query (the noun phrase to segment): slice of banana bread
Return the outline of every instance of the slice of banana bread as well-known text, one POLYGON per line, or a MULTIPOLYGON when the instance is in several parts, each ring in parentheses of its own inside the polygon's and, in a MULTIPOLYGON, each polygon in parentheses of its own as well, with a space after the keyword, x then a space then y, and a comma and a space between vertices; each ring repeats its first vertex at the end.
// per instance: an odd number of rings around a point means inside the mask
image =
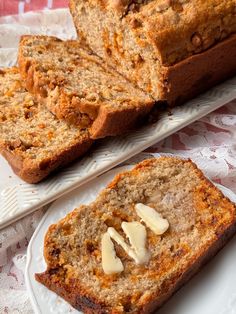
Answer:
POLYGON ((18 61, 21 75, 26 82, 26 88, 31 92, 38 97, 38 100, 43 101, 50 111, 54 113, 58 118, 67 120, 70 123, 88 126, 92 120, 92 125, 90 129, 91 137, 96 138, 123 133, 134 126, 137 121, 149 113, 154 103, 153 99, 137 88, 134 87, 131 83, 109 67, 90 51, 83 49, 77 41, 62 41, 54 37, 40 36, 24 36, 21 40, 20 44, 18 61))
POLYGON ((102 191, 94 202, 89 205, 79 207, 57 223, 50 226, 45 237, 44 248, 44 254, 47 265, 47 269, 44 273, 36 274, 36 279, 50 289, 56 292, 76 308, 88 313, 149 313, 160 307, 163 303, 193 275, 197 272, 202 265, 220 249, 236 230, 236 208, 214 185, 205 178, 200 170, 189 160, 185 160, 169 157, 163 157, 156 159, 150 159, 140 163, 133 170, 124 172, 116 176, 106 189, 102 191), (123 265, 123 269, 118 273, 108 275, 104 273, 102 265, 101 241, 108 228, 112 227, 125 238, 122 222, 140 221, 140 217, 135 208, 139 202, 156 210, 168 222, 169 227, 163 235, 156 235, 150 228, 146 227, 147 236, 146 247, 150 254, 150 259, 147 264, 139 265, 114 241, 115 251, 123 265))
POLYGON ((45 108, 37 103, 29 93, 22 86, 22 82, 17 67, 4 70, 0 70, 0 152, 7 160, 16 174, 29 183, 36 183, 43 179, 54 170, 76 159, 88 150, 92 143, 87 129, 78 129, 77 127, 69 125, 65 122, 59 120, 45 108))
POLYGON ((235 60, 236 48, 236 0, 230 0, 105 0, 70 0, 70 8, 78 34, 80 40, 86 43, 89 47, 109 64, 144 90, 151 94, 157 100, 166 100, 171 104, 181 102, 192 97, 229 76, 236 74, 236 64, 235 60), (178 73, 176 74, 175 64, 178 64, 178 73))

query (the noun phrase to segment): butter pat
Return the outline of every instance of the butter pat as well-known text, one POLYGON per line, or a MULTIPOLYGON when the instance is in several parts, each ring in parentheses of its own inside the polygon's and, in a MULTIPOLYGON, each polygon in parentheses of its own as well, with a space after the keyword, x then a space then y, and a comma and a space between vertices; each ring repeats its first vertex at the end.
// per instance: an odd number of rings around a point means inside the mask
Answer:
POLYGON ((139 222, 122 222, 121 226, 123 230, 128 238, 132 247, 134 250, 136 254, 136 259, 138 262, 138 264, 144 264, 148 262, 150 258, 150 253, 146 248, 146 228, 139 222))
POLYGON ((116 255, 115 248, 114 250, 114 245, 108 233, 107 232, 103 234, 102 239, 102 267, 105 274, 113 274, 122 272, 124 269, 123 265, 121 261, 116 255))
POLYGON ((163 219, 161 215, 154 209, 141 203, 139 203, 135 205, 135 208, 138 215, 147 226, 148 227, 156 234, 159 235, 163 234, 169 227, 169 223, 167 219, 163 219))
POLYGON ((134 259, 137 264, 139 263, 139 260, 134 250, 126 243, 124 239, 113 227, 109 227, 107 231, 110 236, 116 243, 120 245, 129 256, 134 259))

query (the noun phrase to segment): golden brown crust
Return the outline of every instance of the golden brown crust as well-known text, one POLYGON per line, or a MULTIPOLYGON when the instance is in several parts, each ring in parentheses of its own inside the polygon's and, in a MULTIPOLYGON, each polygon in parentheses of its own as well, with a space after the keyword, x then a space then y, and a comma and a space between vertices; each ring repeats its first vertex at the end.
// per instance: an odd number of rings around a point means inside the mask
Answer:
MULTIPOLYGON (((180 1, 158 0, 160 1, 151 1, 146 5, 143 6, 140 12, 127 15, 127 22, 131 23, 132 19, 137 19, 142 25, 143 33, 146 35, 148 43, 152 44, 158 52, 162 64, 166 66, 174 64, 194 54, 199 53, 207 49, 236 31, 236 4, 235 0, 202 0, 180 1)), ((134 29, 138 36, 140 29, 134 29)))
POLYGON ((228 226, 222 233, 218 235, 218 239, 213 243, 212 243, 210 248, 206 252, 201 252, 195 262, 190 261, 188 270, 183 274, 176 278, 170 278, 169 287, 167 291, 163 291, 163 295, 157 299, 154 295, 148 303, 144 305, 144 313, 151 313, 155 310, 157 310, 167 302, 170 297, 171 297, 183 286, 195 275, 200 271, 202 267, 214 257, 227 243, 234 235, 236 231, 236 221, 234 223, 228 226))
POLYGON ((46 286, 48 288, 59 295, 72 305, 75 308, 89 314, 95 313, 102 314, 109 313, 106 309, 103 304, 94 298, 92 299, 90 295, 82 288, 77 287, 73 287, 73 282, 71 282, 69 286, 64 283, 56 280, 55 281, 52 274, 56 272, 50 270, 40 274, 35 274, 35 279, 46 286))
POLYGON ((29 183, 36 183, 40 181, 53 171, 71 162, 86 152, 92 144, 92 141, 87 130, 79 130, 75 127, 70 126, 64 122, 59 120, 41 105, 33 99, 32 95, 27 92, 21 83, 18 69, 14 67, 0 71, 0 151, 11 166, 14 172, 24 180, 29 183))
POLYGON ((236 73, 234 60, 235 58, 236 6, 235 0, 226 1, 210 0, 175 0, 150 0, 136 1, 110 0, 106 1, 100 0, 90 0, 85 3, 80 0, 70 0, 70 8, 79 37, 84 42, 109 64, 135 84, 153 96, 155 100, 169 100, 171 105, 185 101, 236 73), (88 30, 87 22, 92 26, 88 30), (100 24, 98 33, 96 24, 100 24), (124 11, 120 16, 122 6, 124 11), (218 47, 218 52, 213 48, 218 47))
MULTIPOLYGON (((147 0, 140 1, 134 0, 110 0, 106 1, 96 0, 89 0, 90 6, 99 5, 104 10, 112 10, 115 15, 121 16, 123 23, 127 23, 127 27, 131 27, 138 42, 141 37, 140 44, 151 45, 158 51, 158 55, 163 65, 167 66, 172 65, 187 57, 205 50, 223 39, 236 32, 236 4, 235 0, 190 0, 153 0, 155 1, 147 0)), ((74 12, 77 0, 71 0, 70 7, 73 13, 74 12)))
POLYGON ((126 108, 123 110, 115 112, 111 110, 107 110, 106 108, 100 108, 98 115, 96 119, 92 125, 91 130, 92 138, 96 139, 97 138, 101 138, 110 135, 110 136, 122 134, 130 130, 136 126, 140 127, 144 123, 145 119, 150 112, 154 104, 151 103, 144 107, 138 107, 126 108))
MULTIPOLYGON (((149 314, 147 313, 152 313, 160 308, 172 296, 194 276, 199 272, 201 268, 221 250, 236 232, 236 221, 231 225, 220 234, 218 235, 218 239, 214 242, 208 250, 204 252, 199 252, 199 255, 195 261, 189 261, 189 268, 184 273, 176 274, 169 279, 161 296, 152 295, 143 305, 140 309, 138 313, 149 314)), ((68 302, 75 308, 88 314, 97 313, 99 314, 108 313, 114 314, 105 305, 98 300, 92 299, 88 292, 81 290, 76 286, 74 290, 72 285, 69 286, 60 281, 55 281, 50 273, 50 269, 43 273, 35 274, 35 279, 60 296, 68 302)), ((52 275, 53 271, 51 271, 52 275)))
POLYGON ((24 159, 20 156, 14 153, 13 151, 6 147, 1 149, 1 153, 8 162, 12 168, 15 174, 21 178, 28 183, 37 183, 41 181, 54 171, 70 163, 78 158, 84 154, 91 146, 93 141, 88 138, 77 143, 63 151, 56 154, 51 158, 45 159, 40 163, 35 163, 29 159, 24 159))
POLYGON ((205 91, 224 80, 236 74, 236 64, 235 60, 236 52, 236 35, 232 35, 232 36, 216 45, 210 49, 190 57, 172 66, 162 68, 162 81, 163 89, 160 98, 167 100, 170 105, 182 104, 183 102, 192 98, 205 91))
MULTIPOLYGON (((156 284, 156 288, 152 287, 152 292, 137 300, 131 313, 150 313, 157 309, 165 302, 183 285, 212 257, 219 251, 236 231, 236 208, 203 174, 190 160, 180 160, 179 158, 165 157, 157 159, 163 163, 171 161, 171 164, 179 163, 180 168, 189 165, 191 170, 199 179, 201 183, 198 183, 196 193, 200 198, 196 200, 200 212, 204 210, 202 206, 202 202, 207 203, 210 208, 212 203, 218 208, 223 208, 224 218, 218 226, 214 225, 218 214, 214 212, 214 220, 205 221, 205 226, 200 227, 203 232, 213 231, 213 235, 207 238, 206 243, 195 251, 191 258, 188 257, 187 263, 182 264, 180 263, 181 257, 169 262, 162 257, 161 264, 167 264, 159 276, 165 276, 165 272, 171 267, 171 263, 177 264, 179 262, 181 267, 175 268, 173 272, 169 273, 160 286, 156 284)), ((104 299, 95 294, 92 287, 80 286, 80 281, 75 279, 71 280, 66 277, 66 269, 60 266, 63 261, 58 259, 57 252, 48 251, 48 248, 52 242, 51 234, 59 227, 67 226, 74 218, 78 225, 78 219, 81 215, 85 214, 88 208, 82 206, 70 213, 57 224, 51 226, 48 231, 45 238, 45 258, 47 262, 48 268, 46 272, 41 274, 36 274, 36 279, 50 289, 64 298, 73 306, 77 309, 82 310, 86 313, 126 313, 125 307, 120 307, 116 303, 117 308, 111 307, 111 304, 106 304, 104 299), (52 259, 51 253, 53 253, 54 259, 52 259)), ((156 159, 150 159, 142 162, 130 171, 123 172, 116 176, 103 192, 100 194, 100 198, 107 191, 116 191, 122 188, 121 182, 129 177, 133 177, 134 182, 138 176, 146 171, 154 167, 158 167, 156 159)), ((150 278, 156 278, 157 274, 150 272, 150 278)), ((129 298, 127 304, 132 303, 129 298)), ((122 305, 126 304, 122 299, 122 305)), ((153 267, 158 267, 156 263, 153 267)), ((134 283, 130 281, 130 286, 134 283)), ((100 207, 102 203, 98 203, 100 207)), ((54 250, 57 246, 53 246, 54 250)), ((139 271, 138 275, 140 279, 139 271)), ((106 276, 101 274, 100 276, 106 276)))

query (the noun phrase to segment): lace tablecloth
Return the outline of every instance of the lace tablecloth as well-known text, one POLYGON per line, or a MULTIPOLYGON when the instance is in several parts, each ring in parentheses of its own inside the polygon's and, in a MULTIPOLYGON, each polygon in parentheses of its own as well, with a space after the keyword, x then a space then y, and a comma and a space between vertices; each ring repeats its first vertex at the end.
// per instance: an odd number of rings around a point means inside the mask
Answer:
MULTIPOLYGON (((208 176, 213 180, 226 186, 236 193, 236 100, 235 100, 198 121, 151 147, 134 159, 140 160, 145 154, 166 153, 178 154, 178 155, 191 158, 204 172, 208 176)), ((24 281, 24 270, 26 259, 26 252, 28 243, 46 208, 37 211, 14 224, 0 231, 0 313, 33 313, 28 297, 24 281)), ((75 33, 71 20, 67 11, 63 10, 58 10, 55 15, 48 12, 29 13, 23 16, 5 17, 0 18, 0 66, 9 66, 15 63, 17 52, 17 47, 19 36, 26 33, 36 33, 53 34, 63 38, 75 37, 75 33)))

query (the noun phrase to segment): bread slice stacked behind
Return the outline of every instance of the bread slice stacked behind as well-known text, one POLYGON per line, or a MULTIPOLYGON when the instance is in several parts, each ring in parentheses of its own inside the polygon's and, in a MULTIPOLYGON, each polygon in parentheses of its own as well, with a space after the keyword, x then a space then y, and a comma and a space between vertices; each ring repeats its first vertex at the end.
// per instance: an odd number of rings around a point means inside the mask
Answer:
POLYGON ((211 257, 223 246, 228 238, 233 235, 236 229, 236 208, 214 185, 205 178, 200 170, 189 160, 182 160, 170 157, 162 157, 157 159, 151 159, 140 163, 130 171, 124 172, 116 176, 112 182, 101 192, 93 203, 81 206, 70 213, 56 224, 50 226, 45 237, 44 248, 44 254, 47 265, 47 269, 44 273, 36 274, 36 279, 71 303, 74 307, 87 313, 149 313, 158 308, 197 271, 211 257), (135 221, 141 223, 146 229, 146 248, 149 252, 150 258, 148 262, 143 264, 137 264, 116 241, 113 242, 115 253, 123 265, 123 271, 111 274, 106 274, 103 267, 102 254, 102 238, 109 228, 113 228, 129 243, 121 223, 135 221), (141 220, 135 207, 140 203, 150 207, 168 221, 169 227, 165 233, 157 234, 141 220))
POLYGON ((18 60, 21 76, 25 81, 27 89, 36 96, 39 101, 45 103, 46 107, 60 119, 64 119, 69 123, 77 125, 83 125, 87 127, 91 125, 90 132, 92 138, 98 138, 107 136, 120 134, 128 130, 149 113, 153 106, 154 100, 149 96, 134 86, 128 81, 107 65, 90 50, 87 50, 80 45, 78 41, 62 41, 54 37, 42 36, 24 36, 20 43, 18 60))
POLYGON ((82 129, 76 127, 58 119, 43 106, 33 99, 32 95, 22 86, 22 81, 17 68, 13 68, 0 71, 0 152, 7 160, 16 174, 29 183, 36 183, 40 181, 53 171, 69 163, 85 153, 90 147, 93 141, 90 138, 89 132, 87 128, 82 129))
POLYGON ((38 183, 54 170, 76 159, 87 151, 94 139, 107 136, 120 134, 132 128, 148 114, 154 105, 153 99, 137 88, 115 71, 110 68, 98 57, 89 50, 84 48, 76 41, 63 41, 54 37, 44 36, 23 36, 20 43, 18 61, 20 69, 14 68, 1 71, 0 76, 1 83, 0 92, 0 112, 1 116, 0 127, 1 134, 0 139, 2 155, 6 158, 17 175, 29 183, 38 183))

